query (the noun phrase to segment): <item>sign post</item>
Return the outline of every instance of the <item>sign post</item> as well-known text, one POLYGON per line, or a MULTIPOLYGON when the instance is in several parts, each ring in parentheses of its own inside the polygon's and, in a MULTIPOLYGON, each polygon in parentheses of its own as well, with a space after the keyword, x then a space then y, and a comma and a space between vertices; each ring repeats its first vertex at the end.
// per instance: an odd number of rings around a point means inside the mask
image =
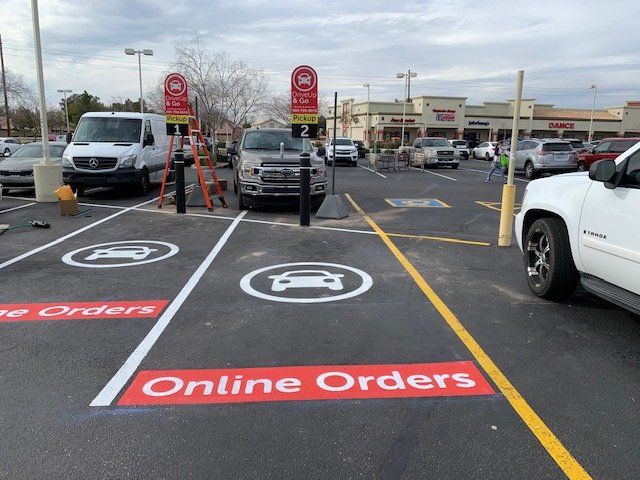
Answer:
POLYGON ((165 78, 164 85, 165 108, 167 135, 184 136, 188 135, 189 110, 188 97, 188 85, 186 79, 181 75, 177 73, 171 73, 165 78))
POLYGON ((318 134, 318 81, 316 72, 311 66, 302 65, 295 68, 291 76, 291 109, 292 137, 297 138, 316 138, 318 134))

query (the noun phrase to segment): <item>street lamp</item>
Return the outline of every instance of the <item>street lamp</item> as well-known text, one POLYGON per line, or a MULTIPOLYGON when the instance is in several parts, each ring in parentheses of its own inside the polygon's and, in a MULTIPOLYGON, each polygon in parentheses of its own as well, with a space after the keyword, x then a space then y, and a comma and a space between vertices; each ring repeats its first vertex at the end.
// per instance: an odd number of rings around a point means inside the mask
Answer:
POLYGON ((589 88, 594 90, 592 107, 591 112, 588 137, 588 142, 591 142, 592 138, 593 126, 593 122, 595 105, 597 90, 597 84, 592 84, 589 88))
POLYGON ((133 55, 138 54, 139 72, 139 76, 140 98, 140 113, 144 113, 143 106, 143 96, 142 85, 141 62, 141 54, 148 56, 153 56, 153 50, 147 49, 141 50, 137 50, 130 48, 125 48, 125 55, 133 55))
POLYGON ((62 89, 57 89, 57 92, 65 94, 64 95, 64 100, 65 110, 66 120, 67 134, 70 133, 69 117, 68 113, 67 98, 67 93, 72 93, 72 90, 62 89))
POLYGON ((397 73, 396 76, 398 78, 405 78, 405 86, 403 106, 402 126, 401 133, 401 143, 400 148, 404 145, 405 118, 406 112, 406 108, 407 98, 409 94, 410 90, 410 78, 414 78, 417 77, 417 73, 409 70, 405 73, 397 73))
POLYGON ((367 88, 367 104, 366 125, 366 132, 365 139, 367 142, 367 148, 370 148, 370 125, 369 121, 370 109, 370 84, 367 83, 362 85, 364 86, 362 87, 367 88))

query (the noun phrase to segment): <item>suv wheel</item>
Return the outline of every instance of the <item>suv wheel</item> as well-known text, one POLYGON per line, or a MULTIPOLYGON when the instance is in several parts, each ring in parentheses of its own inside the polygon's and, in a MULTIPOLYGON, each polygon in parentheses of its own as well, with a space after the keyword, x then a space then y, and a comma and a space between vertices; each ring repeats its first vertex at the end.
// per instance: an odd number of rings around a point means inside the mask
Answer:
POLYGON ((535 172, 533 164, 531 161, 527 161, 525 165, 524 170, 525 178, 529 179, 530 180, 534 178, 535 176, 535 172))
POLYGON ((542 218, 534 222, 528 230, 524 242, 524 259, 528 285, 531 291, 536 295, 543 298, 554 300, 560 300, 572 294, 579 282, 579 275, 573 261, 566 226, 560 218, 542 218))

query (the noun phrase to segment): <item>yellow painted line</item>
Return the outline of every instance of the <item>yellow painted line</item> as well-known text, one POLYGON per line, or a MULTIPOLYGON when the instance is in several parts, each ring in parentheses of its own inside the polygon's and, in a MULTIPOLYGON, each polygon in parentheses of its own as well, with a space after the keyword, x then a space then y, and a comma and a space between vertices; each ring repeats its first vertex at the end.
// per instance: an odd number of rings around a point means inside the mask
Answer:
POLYGON ((480 346, 453 313, 428 284, 416 269, 394 244, 388 236, 355 202, 349 194, 344 194, 349 201, 375 231, 414 280, 425 295, 438 311, 449 326, 464 344, 503 394, 517 413, 546 450, 570 480, 592 479, 583 467, 582 467, 509 381, 484 350, 480 346))
MULTIPOLYGON (((485 207, 496 211, 501 212, 501 203, 499 202, 489 202, 478 201, 474 202, 485 207)), ((515 205, 514 203, 514 210, 519 210, 521 207, 521 205, 516 203, 515 205)), ((516 213, 514 213, 515 217, 516 213)))
POLYGON ((488 246, 492 245, 488 242, 483 242, 457 239, 453 238, 439 237, 428 236, 418 235, 386 233, 389 237, 396 237, 416 239, 425 239, 445 242, 465 244, 471 245, 482 246, 488 246))

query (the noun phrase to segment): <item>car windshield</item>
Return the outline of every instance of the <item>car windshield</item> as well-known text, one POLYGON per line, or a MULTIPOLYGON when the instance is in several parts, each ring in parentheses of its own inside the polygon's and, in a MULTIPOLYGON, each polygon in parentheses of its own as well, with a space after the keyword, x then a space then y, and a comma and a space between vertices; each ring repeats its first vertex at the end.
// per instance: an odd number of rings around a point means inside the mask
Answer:
POLYGON ((73 142, 98 142, 121 143, 139 143, 141 140, 141 131, 142 121, 139 119, 112 117, 85 117, 80 120, 73 137, 73 142))
POLYGON ((243 149, 268 150, 279 150, 282 142, 284 145, 284 150, 293 151, 303 151, 303 145, 305 151, 312 152, 312 147, 308 139, 302 138, 293 138, 290 131, 246 131, 243 143, 243 149))
MULTIPOLYGON (((43 148, 42 144, 36 144, 34 145, 25 145, 21 147, 13 154, 11 158, 43 158, 43 148)), ((56 158, 61 158, 65 148, 65 146, 59 146, 49 145, 50 156, 56 158)))
MULTIPOLYGON (((337 138, 335 141, 335 145, 342 145, 353 146, 353 142, 349 139, 345 139, 337 138)), ((333 139, 332 139, 330 144, 333 145, 333 139)))
POLYGON ((549 151, 573 151, 573 148, 570 143, 547 143, 542 145, 542 151, 548 152, 549 151))
POLYGON ((449 142, 445 139, 444 138, 442 139, 425 139, 423 142, 423 146, 428 147, 448 147, 450 146, 449 142))

